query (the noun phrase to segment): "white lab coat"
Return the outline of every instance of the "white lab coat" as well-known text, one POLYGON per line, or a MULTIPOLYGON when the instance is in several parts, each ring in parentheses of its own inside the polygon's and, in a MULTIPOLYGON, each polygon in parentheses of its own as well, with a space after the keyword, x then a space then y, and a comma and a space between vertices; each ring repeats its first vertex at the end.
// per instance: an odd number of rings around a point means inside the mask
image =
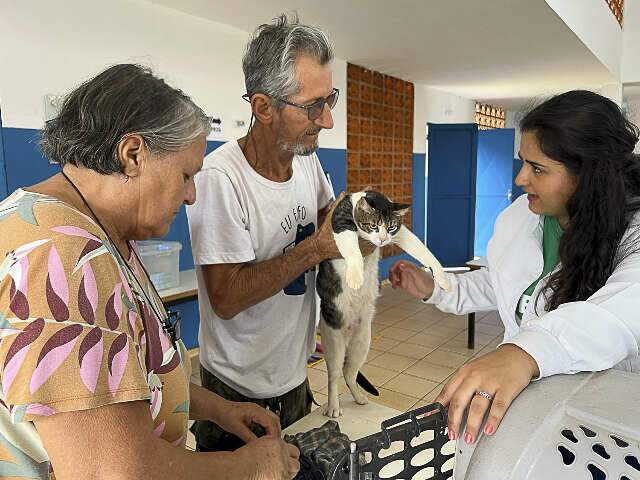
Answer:
POLYGON ((541 378, 556 374, 603 370, 613 367, 628 371, 640 372, 639 346, 640 342, 640 253, 632 254, 617 267, 604 285, 585 301, 567 303, 550 312, 544 311, 544 295, 537 296, 549 276, 539 282, 526 308, 520 326, 516 321, 516 306, 524 290, 539 277, 543 269, 543 218, 529 210, 527 197, 523 195, 501 213, 496 222, 493 235, 487 249, 487 268, 462 274, 447 273, 452 288, 448 293, 437 287, 428 302, 436 305, 440 310, 460 315, 480 311, 498 310, 505 327, 504 343, 517 344, 535 359, 539 367, 541 378))

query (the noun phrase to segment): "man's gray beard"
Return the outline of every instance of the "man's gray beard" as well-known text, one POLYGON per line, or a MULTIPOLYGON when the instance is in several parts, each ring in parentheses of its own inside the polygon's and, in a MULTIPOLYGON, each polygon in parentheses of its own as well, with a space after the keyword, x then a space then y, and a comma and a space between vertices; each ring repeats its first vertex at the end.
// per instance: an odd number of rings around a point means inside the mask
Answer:
POLYGON ((281 150, 295 155, 306 156, 310 155, 315 152, 318 148, 318 141, 317 137, 313 144, 309 146, 305 146, 303 140, 301 140, 295 143, 287 143, 279 139, 278 141, 278 145, 281 150))

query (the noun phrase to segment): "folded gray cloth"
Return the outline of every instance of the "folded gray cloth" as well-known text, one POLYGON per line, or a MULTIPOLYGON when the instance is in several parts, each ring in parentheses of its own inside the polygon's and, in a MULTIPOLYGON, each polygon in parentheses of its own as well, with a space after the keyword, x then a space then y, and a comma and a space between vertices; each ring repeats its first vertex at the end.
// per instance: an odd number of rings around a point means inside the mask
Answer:
POLYGON ((326 423, 319 427, 293 435, 285 435, 284 440, 288 443, 295 445, 300 450, 301 456, 305 457, 315 465, 323 474, 325 478, 329 478, 332 465, 350 451, 350 439, 344 434, 340 432, 340 428, 338 423, 329 419, 326 423))

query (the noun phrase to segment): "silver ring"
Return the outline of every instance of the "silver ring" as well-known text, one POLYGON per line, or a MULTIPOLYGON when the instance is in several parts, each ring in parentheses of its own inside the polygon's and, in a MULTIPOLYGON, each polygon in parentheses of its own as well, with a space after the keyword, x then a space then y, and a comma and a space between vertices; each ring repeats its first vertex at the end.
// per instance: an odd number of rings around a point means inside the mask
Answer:
POLYGON ((490 401, 491 401, 493 396, 489 393, 485 391, 479 390, 480 391, 476 391, 475 394, 484 398, 490 401))

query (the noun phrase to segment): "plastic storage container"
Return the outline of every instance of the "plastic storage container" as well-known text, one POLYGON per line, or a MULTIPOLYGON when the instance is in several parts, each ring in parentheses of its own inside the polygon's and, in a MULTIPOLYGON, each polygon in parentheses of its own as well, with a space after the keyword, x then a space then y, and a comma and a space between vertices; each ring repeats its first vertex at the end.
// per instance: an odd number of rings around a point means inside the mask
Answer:
POLYGON ((182 247, 181 242, 169 241, 142 241, 138 243, 141 259, 150 276, 151 280, 156 288, 160 290, 177 287, 179 284, 179 254, 182 247))

